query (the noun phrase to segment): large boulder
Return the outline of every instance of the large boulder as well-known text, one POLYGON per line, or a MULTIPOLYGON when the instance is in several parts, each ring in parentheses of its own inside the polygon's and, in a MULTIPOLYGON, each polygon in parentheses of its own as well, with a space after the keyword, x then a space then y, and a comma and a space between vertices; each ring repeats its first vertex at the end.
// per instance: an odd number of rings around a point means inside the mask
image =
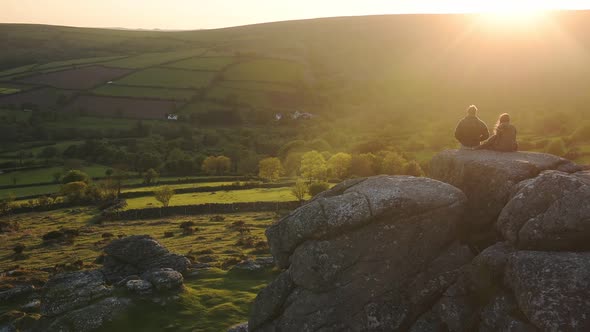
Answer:
POLYGON ((98 270, 88 271, 74 272, 59 274, 48 281, 42 289, 41 308, 41 314, 45 316, 52 317, 86 306, 97 300, 112 295, 112 288, 106 285, 106 281, 102 273, 98 270))
POLYGON ((574 175, 556 171, 548 171, 535 178, 526 182, 508 203, 502 211, 497 222, 497 227, 505 239, 518 249, 543 250, 590 250, 590 207, 587 203, 590 199, 590 180, 582 173, 574 175))
POLYGON ((187 270, 191 263, 185 256, 171 253, 157 241, 149 236, 145 235, 141 236, 132 236, 112 241, 104 250, 106 255, 103 265, 103 271, 109 282, 116 282, 121 280, 130 275, 139 275, 143 273, 154 269, 169 268, 181 273, 187 270))
POLYGON ((590 331, 590 253, 521 251, 511 254, 506 269, 505 276, 506 282, 512 290, 520 308, 529 321, 542 331, 590 331))
POLYGON ((561 170, 569 172, 574 172, 582 169, 568 160, 553 155, 530 152, 517 152, 511 153, 482 150, 448 150, 438 154, 432 159, 430 167, 430 175, 435 179, 451 184, 464 192, 468 199, 465 217, 465 222, 462 228, 464 235, 476 242, 480 241, 479 236, 483 237, 484 247, 493 243, 494 239, 489 239, 489 232, 504 207, 509 200, 515 186, 522 181, 533 178, 546 170, 561 170))
POLYGON ((126 298, 110 297, 102 300, 96 303, 83 308, 72 311, 58 318, 45 330, 49 332, 84 332, 95 331, 105 324, 114 320, 120 317, 132 307, 132 300, 126 298))
POLYGON ((466 199, 462 192, 447 184, 430 179, 401 176, 380 176, 371 178, 349 181, 326 192, 269 228, 267 234, 272 253, 279 265, 288 269, 257 296, 248 324, 251 331, 380 330, 393 330, 406 327, 439 295, 453 282, 458 269, 472 259, 469 249, 456 244, 456 225, 462 218, 466 199))

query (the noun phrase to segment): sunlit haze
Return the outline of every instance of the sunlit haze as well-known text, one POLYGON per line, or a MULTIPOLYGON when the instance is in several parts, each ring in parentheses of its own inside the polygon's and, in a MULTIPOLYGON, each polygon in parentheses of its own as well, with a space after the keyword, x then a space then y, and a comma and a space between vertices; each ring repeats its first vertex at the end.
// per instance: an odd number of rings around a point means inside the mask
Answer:
POLYGON ((276 21, 324 17, 411 13, 453 13, 476 12, 486 13, 494 19, 529 20, 541 11, 553 9, 590 9, 590 2, 586 0, 564 0, 560 1, 542 0, 523 0, 515 1, 507 0, 485 1, 447 0, 372 0, 364 1, 348 0, 344 1, 330 0, 315 1, 309 0, 292 1, 280 0, 218 0, 214 1, 196 0, 65 0, 40 1, 35 0, 3 0, 0 15, 0 23, 31 23, 93 27, 108 27, 157 29, 206 29, 276 21))

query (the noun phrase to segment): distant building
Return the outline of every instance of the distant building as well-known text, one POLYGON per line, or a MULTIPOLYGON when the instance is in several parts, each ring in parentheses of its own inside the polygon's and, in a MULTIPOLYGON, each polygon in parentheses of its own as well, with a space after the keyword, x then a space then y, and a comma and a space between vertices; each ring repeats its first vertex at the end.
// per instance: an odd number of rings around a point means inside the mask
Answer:
POLYGON ((178 115, 174 114, 168 114, 167 117, 168 120, 172 120, 177 121, 178 119, 178 115))
POLYGON ((311 119, 315 116, 313 114, 306 112, 301 112, 297 111, 292 114, 292 119, 297 120, 302 119, 306 120, 311 119))

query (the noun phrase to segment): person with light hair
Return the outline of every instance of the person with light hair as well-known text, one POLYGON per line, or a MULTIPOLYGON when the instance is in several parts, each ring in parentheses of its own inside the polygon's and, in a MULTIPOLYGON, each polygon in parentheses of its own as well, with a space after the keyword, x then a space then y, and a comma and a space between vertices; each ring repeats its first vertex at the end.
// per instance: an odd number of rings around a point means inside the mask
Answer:
POLYGON ((477 117, 478 108, 474 105, 470 105, 467 110, 467 114, 458 124, 455 131, 455 137, 461 144, 462 148, 467 149, 472 149, 479 146, 482 142, 489 138, 490 134, 487 125, 477 117))
POLYGON ((485 149, 503 152, 514 152, 518 150, 518 146, 516 138, 517 132, 516 128, 510 123, 510 116, 507 112, 500 115, 494 129, 494 134, 485 142, 475 149, 485 149))

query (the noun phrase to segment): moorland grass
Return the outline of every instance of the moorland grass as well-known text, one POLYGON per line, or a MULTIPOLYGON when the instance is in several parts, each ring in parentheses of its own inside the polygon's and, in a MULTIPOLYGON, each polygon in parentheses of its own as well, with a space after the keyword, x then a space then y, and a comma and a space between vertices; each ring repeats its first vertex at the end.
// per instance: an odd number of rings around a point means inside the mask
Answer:
MULTIPOLYGON (((223 262, 249 257, 268 256, 268 250, 245 247, 237 243, 245 236, 251 237, 257 241, 265 241, 264 231, 276 218, 275 213, 258 213, 226 214, 221 218, 208 215, 164 218, 129 222, 106 222, 102 224, 93 223, 98 212, 87 207, 13 216, 10 221, 17 221, 21 228, 16 232, 0 234, 3 244, 0 248, 0 271, 17 267, 25 269, 37 269, 53 267, 59 264, 69 265, 81 260, 85 268, 96 268, 100 266, 93 262, 102 252, 103 247, 111 240, 103 238, 103 234, 109 233, 116 237, 120 235, 151 235, 173 252, 186 255, 198 262, 208 262, 213 268, 199 271, 196 276, 185 277, 185 290, 178 301, 164 307, 145 304, 135 308, 126 316, 104 327, 102 331, 127 331, 131 330, 160 331, 167 329, 178 331, 222 331, 235 324, 247 320, 251 304, 257 293, 277 275, 277 270, 270 268, 255 272, 245 271, 226 271, 230 267, 223 262), (63 228, 78 229, 80 234, 71 245, 44 244, 41 237, 45 234, 63 228), (24 259, 15 261, 12 249, 18 243, 25 244, 24 259), (194 222, 195 234, 183 235, 179 224, 188 221, 194 222), (230 226, 237 222, 243 222, 247 232, 242 235, 237 228, 230 226), (164 237, 165 232, 172 232, 174 236, 164 237)), ((9 218, 3 217, 0 221, 5 221, 9 218)))
POLYGON ((274 59, 258 59, 241 63, 228 69, 224 74, 224 77, 229 80, 263 81, 268 82, 290 82, 294 83, 303 79, 303 66, 296 62, 274 59))

